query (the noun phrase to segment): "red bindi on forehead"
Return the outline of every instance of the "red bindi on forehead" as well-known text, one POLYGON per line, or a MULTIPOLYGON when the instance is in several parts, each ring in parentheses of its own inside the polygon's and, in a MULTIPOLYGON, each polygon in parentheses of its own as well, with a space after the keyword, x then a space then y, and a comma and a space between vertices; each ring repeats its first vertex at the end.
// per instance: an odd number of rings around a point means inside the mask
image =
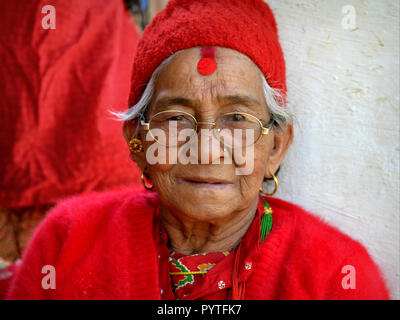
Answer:
POLYGON ((197 69, 199 73, 206 76, 206 75, 210 75, 216 70, 215 53, 215 47, 210 46, 206 46, 201 48, 201 58, 198 63, 197 65, 197 69))

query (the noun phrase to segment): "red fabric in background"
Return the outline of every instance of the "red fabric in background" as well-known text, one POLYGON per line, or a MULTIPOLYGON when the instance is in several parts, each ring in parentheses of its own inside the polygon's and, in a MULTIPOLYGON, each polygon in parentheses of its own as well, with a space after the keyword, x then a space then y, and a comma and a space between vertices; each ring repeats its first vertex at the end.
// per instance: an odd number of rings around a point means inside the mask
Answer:
POLYGON ((0 206, 8 208, 53 203, 59 199, 73 194, 139 183, 138 170, 129 158, 129 152, 122 135, 122 123, 113 120, 108 110, 126 110, 129 95, 132 64, 139 34, 122 1, 97 0, 47 1, 0 1, 0 206), (53 5, 56 10, 56 29, 42 29, 42 19, 48 14, 41 12, 44 5, 53 5))

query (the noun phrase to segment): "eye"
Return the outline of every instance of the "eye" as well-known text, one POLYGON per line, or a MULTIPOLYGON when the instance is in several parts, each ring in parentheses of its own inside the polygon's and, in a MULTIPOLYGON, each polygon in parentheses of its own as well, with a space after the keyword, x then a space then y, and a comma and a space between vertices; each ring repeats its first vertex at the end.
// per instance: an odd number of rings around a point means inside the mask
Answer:
POLYGON ((242 121, 246 120, 245 116, 241 114, 231 114, 230 116, 230 120, 236 122, 242 121))
POLYGON ((175 115, 170 117, 166 120, 171 121, 179 121, 186 120, 186 118, 182 115, 175 115))

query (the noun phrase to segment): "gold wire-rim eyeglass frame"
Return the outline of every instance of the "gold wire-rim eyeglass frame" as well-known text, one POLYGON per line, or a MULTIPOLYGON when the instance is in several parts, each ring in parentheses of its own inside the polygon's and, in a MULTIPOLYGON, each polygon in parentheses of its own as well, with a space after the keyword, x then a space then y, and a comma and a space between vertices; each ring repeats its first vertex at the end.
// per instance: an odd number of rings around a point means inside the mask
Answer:
MULTIPOLYGON (((230 146, 221 141, 218 133, 219 128, 216 128, 216 122, 200 122, 191 114, 187 112, 179 110, 166 110, 157 113, 153 115, 151 119, 146 123, 143 118, 140 119, 140 123, 144 130, 149 131, 153 139, 159 144, 165 146, 169 146, 162 143, 157 140, 150 129, 150 123, 153 118, 158 115, 165 113, 171 113, 176 112, 185 114, 192 118, 194 122, 193 132, 196 133, 198 129, 199 124, 211 125, 213 130, 214 136, 223 146, 234 149, 230 146)), ((260 119, 253 115, 248 113, 242 112, 230 112, 223 114, 216 119, 228 115, 237 114, 249 116, 257 121, 258 124, 260 125, 261 131, 257 139, 251 144, 245 146, 246 148, 251 146, 258 142, 262 135, 268 135, 272 126, 274 121, 271 119, 268 127, 264 127, 260 119)), ((179 145, 171 146, 172 147, 176 147, 179 145)), ((191 135, 189 142, 192 137, 191 135)))

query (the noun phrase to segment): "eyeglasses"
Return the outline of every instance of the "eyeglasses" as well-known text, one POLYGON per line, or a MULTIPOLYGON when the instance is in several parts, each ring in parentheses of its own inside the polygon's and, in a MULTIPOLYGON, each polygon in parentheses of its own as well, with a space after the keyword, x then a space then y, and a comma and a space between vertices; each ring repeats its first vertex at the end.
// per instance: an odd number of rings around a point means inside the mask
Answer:
POLYGON ((250 114, 242 112, 231 112, 220 115, 214 122, 198 122, 195 117, 189 113, 177 110, 166 110, 155 114, 147 123, 141 118, 141 124, 144 129, 149 131, 153 139, 163 145, 171 147, 183 145, 195 136, 198 130, 198 125, 210 125, 214 134, 218 141, 229 148, 246 147, 250 146, 256 143, 262 135, 268 135, 274 121, 270 121, 267 127, 264 127, 260 119, 250 114))

